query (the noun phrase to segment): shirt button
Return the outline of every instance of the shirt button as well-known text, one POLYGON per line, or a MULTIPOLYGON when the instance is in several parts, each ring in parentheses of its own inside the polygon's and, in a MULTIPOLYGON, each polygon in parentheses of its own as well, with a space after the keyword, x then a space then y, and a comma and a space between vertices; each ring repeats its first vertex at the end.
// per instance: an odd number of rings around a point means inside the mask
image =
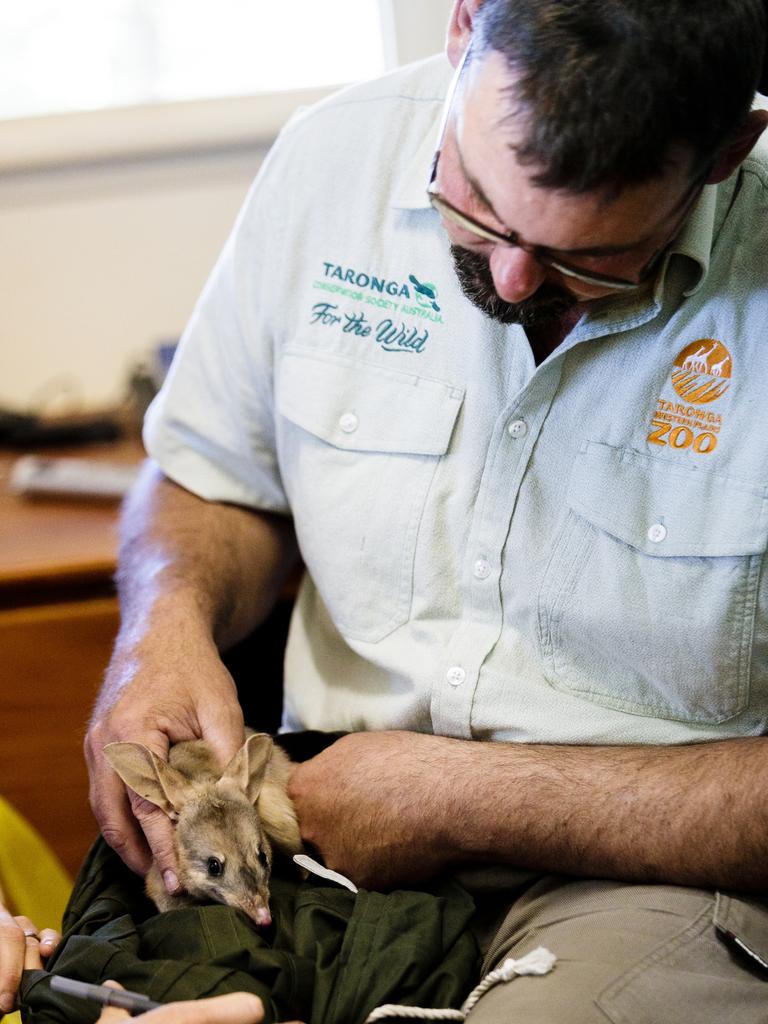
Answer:
POLYGON ((447 680, 450 685, 457 687, 461 685, 466 680, 466 673, 464 669, 459 666, 454 666, 449 669, 446 675, 447 680))
POLYGON ((474 576, 480 580, 486 580, 490 575, 492 570, 490 564, 484 559, 478 559, 474 565, 474 576))
POLYGON ((349 412, 342 415, 339 420, 339 425, 342 431, 346 433, 353 433, 358 428, 359 422, 358 417, 353 413, 349 412))
POLYGON ((521 439, 527 434, 528 428, 526 422, 522 418, 511 422, 507 428, 508 434, 514 439, 521 439))
POLYGON ((660 543, 667 537, 667 528, 661 523, 654 523, 648 530, 647 534, 648 540, 654 543, 660 543))

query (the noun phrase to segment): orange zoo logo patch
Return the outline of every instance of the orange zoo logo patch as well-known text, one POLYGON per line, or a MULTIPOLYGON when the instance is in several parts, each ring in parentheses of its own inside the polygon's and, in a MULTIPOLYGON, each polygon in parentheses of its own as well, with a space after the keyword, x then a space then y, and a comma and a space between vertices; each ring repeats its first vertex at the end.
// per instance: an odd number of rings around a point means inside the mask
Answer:
POLYGON ((715 451, 722 426, 722 415, 701 406, 706 406, 723 396, 730 386, 732 375, 732 358, 728 349, 716 339, 704 338, 692 342, 680 352, 674 363, 671 375, 671 382, 676 393, 683 401, 677 402, 659 398, 647 441, 652 444, 677 450, 690 450, 698 455, 708 455, 715 451))
POLYGON ((729 389, 732 370, 732 362, 730 353, 724 345, 715 339, 704 338, 689 344, 677 357, 671 379, 674 388, 678 395, 686 401, 696 404, 710 403, 721 397, 729 389))

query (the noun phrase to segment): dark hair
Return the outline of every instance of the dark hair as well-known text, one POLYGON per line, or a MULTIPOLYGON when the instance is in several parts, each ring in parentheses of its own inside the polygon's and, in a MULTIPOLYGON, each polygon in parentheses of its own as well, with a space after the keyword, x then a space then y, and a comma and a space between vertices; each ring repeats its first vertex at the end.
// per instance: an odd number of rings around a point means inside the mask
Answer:
POLYGON ((695 171, 707 166, 747 117, 762 70, 766 33, 764 0, 485 0, 476 15, 470 60, 492 50, 501 53, 516 77, 509 91, 513 113, 525 117, 527 136, 515 149, 519 160, 538 169, 532 181, 541 186, 581 192, 642 182, 662 173, 674 147, 683 146, 693 153, 695 171))

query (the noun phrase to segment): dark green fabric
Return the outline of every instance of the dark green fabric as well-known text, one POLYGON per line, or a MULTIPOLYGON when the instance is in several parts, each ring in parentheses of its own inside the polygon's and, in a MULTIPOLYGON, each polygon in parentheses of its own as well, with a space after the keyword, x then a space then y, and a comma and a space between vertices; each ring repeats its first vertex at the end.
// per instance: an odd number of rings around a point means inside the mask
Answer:
MULTIPOLYGON (((49 971, 98 984, 110 978, 163 1003, 244 990, 260 995, 266 1008, 265 1022, 296 1019, 312 1024, 360 1024, 374 1007, 387 1002, 434 1007, 458 1007, 477 981, 481 957, 469 927, 475 904, 459 885, 446 881, 430 891, 351 892, 312 878, 303 882, 289 875, 293 866, 271 880, 273 926, 259 931, 243 913, 220 905, 206 905, 158 914, 143 894, 142 883, 101 839, 94 846, 79 875, 64 920, 64 940, 48 965, 49 971)), ((99 1012, 85 1004, 51 991, 48 972, 27 972, 22 986, 21 1003, 25 1020, 35 1024, 95 1021, 99 1012)))

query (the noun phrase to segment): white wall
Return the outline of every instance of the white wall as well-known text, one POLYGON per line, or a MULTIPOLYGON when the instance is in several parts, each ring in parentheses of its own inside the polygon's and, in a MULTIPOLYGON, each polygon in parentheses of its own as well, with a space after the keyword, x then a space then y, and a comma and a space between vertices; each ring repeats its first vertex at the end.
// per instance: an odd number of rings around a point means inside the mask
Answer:
MULTIPOLYGON (((133 160, 101 155, 97 161, 44 164, 31 169, 15 168, 7 146, 0 162, 0 404, 24 409, 66 390, 90 408, 115 402, 122 397, 130 368, 147 356, 158 341, 179 335, 263 155, 263 144, 225 146, 217 139, 218 150, 182 156, 175 153, 133 160)), ((389 52, 401 64, 441 49, 451 0, 393 0, 389 52)))
POLYGON ((396 51, 396 58, 393 63, 404 64, 442 50, 444 46, 446 29, 453 0, 390 0, 396 51))
POLYGON ((119 401, 131 366, 142 359, 157 341, 179 333, 239 206, 259 159, 257 152, 241 158, 172 160, 136 167, 43 172, 0 184, 0 403, 24 407, 67 390, 88 407, 119 401))

